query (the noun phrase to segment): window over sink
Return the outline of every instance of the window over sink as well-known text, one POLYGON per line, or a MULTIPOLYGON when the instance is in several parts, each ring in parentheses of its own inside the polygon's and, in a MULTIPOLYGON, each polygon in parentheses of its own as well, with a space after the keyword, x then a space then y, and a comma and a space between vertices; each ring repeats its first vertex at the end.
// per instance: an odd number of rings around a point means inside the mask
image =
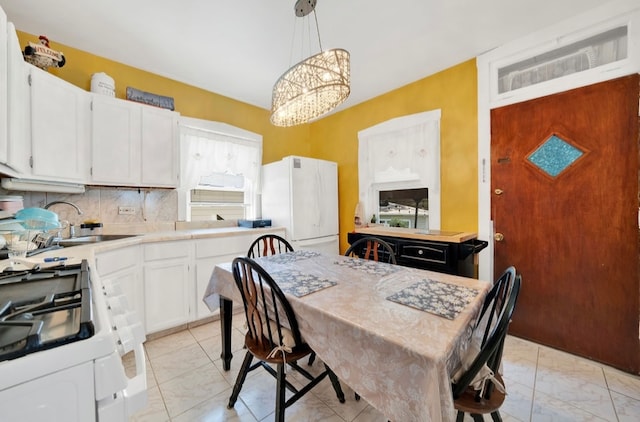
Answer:
POLYGON ((181 159, 181 178, 178 193, 179 203, 178 218, 182 221, 199 221, 255 218, 259 211, 259 200, 260 172, 262 160, 262 136, 227 124, 190 118, 180 118, 179 126, 181 159))

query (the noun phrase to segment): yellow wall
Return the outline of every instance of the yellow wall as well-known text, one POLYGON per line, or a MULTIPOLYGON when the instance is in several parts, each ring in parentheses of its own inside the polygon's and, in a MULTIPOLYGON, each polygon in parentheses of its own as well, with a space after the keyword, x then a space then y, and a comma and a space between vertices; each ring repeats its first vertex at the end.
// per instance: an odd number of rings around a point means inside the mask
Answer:
MULTIPOLYGON (((269 111, 264 109, 160 76, 57 43, 51 39, 50 47, 65 54, 66 64, 61 68, 50 68, 49 72, 85 90, 90 91, 91 78, 94 73, 103 72, 114 79, 116 88, 116 97, 126 99, 126 87, 132 87, 148 92, 174 98, 175 110, 185 116, 226 123, 263 135, 263 162, 266 163, 278 160, 284 156, 291 154, 309 156, 309 125, 292 128, 279 128, 272 125, 269 120, 269 111)), ((30 41, 37 42, 39 37, 27 33, 16 31, 22 48, 30 41)))
POLYGON ((338 162, 339 170, 340 234, 341 250, 346 250, 346 234, 354 228, 354 212, 359 198, 358 185, 358 131, 362 130, 393 118, 437 109, 441 109, 441 229, 448 230, 476 232, 478 206, 477 183, 477 90, 476 63, 473 59, 383 95, 320 120, 311 125, 311 141, 310 150, 312 156, 338 162))
MULTIPOLYGON (((335 161, 339 164, 340 237, 342 251, 346 250, 346 233, 353 229, 354 210, 358 200, 358 131, 396 117, 437 109, 441 109, 441 168, 442 230, 477 231, 477 83, 475 59, 463 63, 310 124, 291 128, 275 128, 269 121, 269 111, 72 48, 51 42, 51 47, 64 53, 67 64, 62 68, 49 71, 84 89, 89 90, 92 73, 104 72, 115 80, 117 98, 125 98, 126 86, 174 98, 176 110, 186 116, 227 123, 263 135, 263 163, 268 163, 289 155, 309 156, 335 161)), ((37 40, 37 36, 18 32, 21 45, 37 40)))

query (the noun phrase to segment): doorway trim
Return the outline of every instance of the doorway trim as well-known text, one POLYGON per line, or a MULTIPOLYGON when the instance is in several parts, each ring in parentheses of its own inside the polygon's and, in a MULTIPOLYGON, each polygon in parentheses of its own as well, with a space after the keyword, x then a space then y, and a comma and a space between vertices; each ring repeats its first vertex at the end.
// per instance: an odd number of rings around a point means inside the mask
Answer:
POLYGON ((478 97, 478 238, 489 240, 489 245, 479 255, 479 279, 494 280, 494 230, 491 218, 491 152, 490 113, 491 109, 581 87, 635 73, 640 72, 640 9, 634 0, 622 0, 615 2, 607 3, 590 11, 497 48, 483 55, 477 57, 478 97), (530 87, 498 94, 497 77, 497 67, 521 60, 532 51, 552 50, 573 42, 581 37, 586 37, 612 27, 626 24, 628 28, 628 55, 627 59, 582 72, 538 84, 530 87))

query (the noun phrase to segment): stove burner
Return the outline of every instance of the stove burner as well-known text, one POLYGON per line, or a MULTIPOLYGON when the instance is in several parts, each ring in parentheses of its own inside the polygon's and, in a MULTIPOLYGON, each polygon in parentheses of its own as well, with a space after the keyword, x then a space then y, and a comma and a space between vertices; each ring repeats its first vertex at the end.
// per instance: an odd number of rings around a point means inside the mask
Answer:
POLYGON ((88 263, 84 260, 80 265, 70 266, 34 271, 5 271, 0 274, 0 331, 0 361, 17 358, 36 351, 44 350, 91 337, 94 333, 88 263))

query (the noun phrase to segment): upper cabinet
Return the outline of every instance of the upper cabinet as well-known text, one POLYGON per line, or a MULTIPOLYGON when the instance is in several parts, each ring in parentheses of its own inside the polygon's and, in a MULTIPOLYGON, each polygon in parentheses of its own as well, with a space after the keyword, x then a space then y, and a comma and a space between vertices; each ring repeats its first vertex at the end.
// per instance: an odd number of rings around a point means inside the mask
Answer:
POLYGON ((88 177, 88 149, 89 129, 88 122, 89 103, 87 92, 57 77, 29 64, 30 70, 31 102, 31 154, 32 177, 84 183, 88 177))
POLYGON ((7 20, 6 15, 0 7, 0 163, 6 163, 8 156, 7 140, 8 138, 8 115, 7 111, 8 95, 8 91, 7 38, 7 20))
POLYGON ((178 116, 177 112, 88 92, 50 73, 25 62, 15 29, 0 7, 0 171, 5 175, 18 178, 52 182, 120 186, 176 188, 179 180, 178 116))
POLYGON ((29 73, 29 67, 23 59, 21 50, 14 26, 9 21, 7 34, 8 42, 7 46, 8 60, 7 64, 8 68, 8 111, 7 115, 8 125, 8 134, 7 159, 6 164, 18 174, 30 174, 31 170, 30 164, 31 150, 31 123, 29 73))
POLYGON ((87 92, 51 74, 24 62, 18 39, 13 24, 7 23, 5 50, 6 58, 0 67, 6 66, 6 95, 1 96, 7 107, 6 113, 2 116, 7 120, 1 127, 6 130, 5 145, 0 136, 0 161, 14 171, 15 176, 33 179, 84 183, 88 177, 88 107, 87 92))
POLYGON ((97 95, 92 95, 91 130, 91 183, 98 184, 126 186, 176 187, 178 183, 177 136, 177 127, 178 113, 167 110, 128 101, 97 95))
POLYGON ((178 113, 156 107, 142 106, 142 139, 141 143, 142 161, 142 168, 141 181, 143 186, 177 187, 179 174, 178 163, 178 113))
POLYGON ((114 185, 129 185, 137 183, 140 179, 141 144, 140 139, 141 127, 141 110, 139 105, 104 96, 94 95, 92 99, 91 114, 91 183, 114 185))

